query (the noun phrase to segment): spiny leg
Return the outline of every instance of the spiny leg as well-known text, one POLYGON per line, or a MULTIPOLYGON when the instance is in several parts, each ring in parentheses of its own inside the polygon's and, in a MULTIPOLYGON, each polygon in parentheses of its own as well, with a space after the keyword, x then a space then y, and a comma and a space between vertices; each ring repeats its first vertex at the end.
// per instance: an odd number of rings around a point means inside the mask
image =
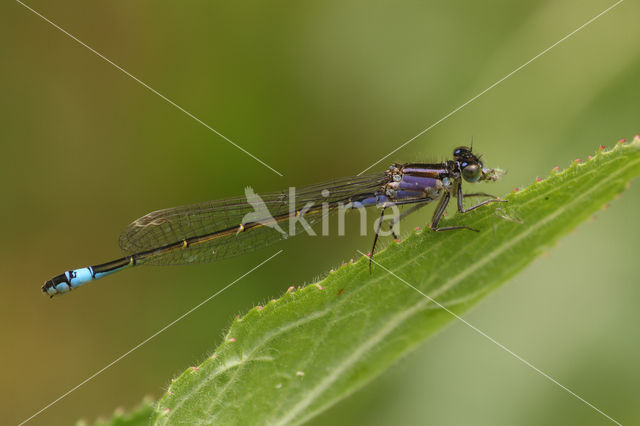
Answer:
POLYGON ((394 239, 399 239, 394 229, 395 224, 399 222, 406 217, 411 214, 417 211, 423 207, 427 204, 433 200, 429 199, 414 205, 397 216, 390 221, 390 230, 394 239))
POLYGON ((430 226, 432 230, 437 232, 444 231, 459 229, 467 229, 472 231, 479 232, 479 231, 473 228, 464 225, 458 226, 438 227, 438 224, 442 217, 451 198, 451 193, 445 190, 436 209, 433 216, 431 225, 430 226))
POLYGON ((460 213, 465 213, 475 209, 484 205, 496 202, 507 202, 507 200, 503 200, 496 198, 488 194, 480 193, 466 194, 465 196, 462 192, 462 185, 458 183, 457 188, 457 208, 460 213), (463 199, 466 196, 481 196, 479 195, 493 197, 492 199, 485 200, 477 204, 466 209, 464 208, 463 199))
MULTIPOLYGON (((393 228, 395 224, 410 214, 415 212, 429 203, 434 200, 430 199, 421 199, 419 200, 414 200, 395 203, 395 205, 414 204, 414 205, 402 213, 398 216, 393 218, 390 222, 390 230, 394 239, 399 239, 393 228)), ((387 205, 382 206, 383 209, 381 213, 379 221, 374 238, 370 255, 369 269, 371 274, 372 263, 372 259, 374 253, 380 230, 381 230, 382 220, 384 216, 384 211, 387 205)))
POLYGON ((480 192, 476 193, 471 193, 463 194, 463 198, 474 197, 486 197, 494 199, 497 199, 497 197, 487 193, 480 192))
POLYGON ((370 259, 369 264, 369 271, 371 275, 372 265, 372 258, 374 254, 375 248, 379 235, 380 229, 381 231, 382 220, 384 216, 384 212, 387 206, 386 204, 383 204, 381 213, 376 230, 371 250, 369 255, 370 259))

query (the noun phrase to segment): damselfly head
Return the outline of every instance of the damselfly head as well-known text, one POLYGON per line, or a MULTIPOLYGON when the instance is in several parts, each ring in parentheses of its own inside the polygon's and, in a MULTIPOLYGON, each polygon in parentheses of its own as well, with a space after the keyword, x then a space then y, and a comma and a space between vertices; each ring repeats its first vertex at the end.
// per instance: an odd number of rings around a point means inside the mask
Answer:
POLYGON ((454 159, 459 165, 461 174, 465 181, 470 182, 475 182, 479 180, 483 177, 483 166, 478 157, 472 153, 471 148, 462 146, 456 148, 453 153, 454 159))
POLYGON ((475 155, 470 147, 460 146, 455 149, 453 153, 454 159, 459 165, 461 174, 465 181, 470 182, 475 182, 484 180, 489 181, 497 181, 505 174, 505 170, 497 169, 485 168, 480 160, 480 157, 475 155))

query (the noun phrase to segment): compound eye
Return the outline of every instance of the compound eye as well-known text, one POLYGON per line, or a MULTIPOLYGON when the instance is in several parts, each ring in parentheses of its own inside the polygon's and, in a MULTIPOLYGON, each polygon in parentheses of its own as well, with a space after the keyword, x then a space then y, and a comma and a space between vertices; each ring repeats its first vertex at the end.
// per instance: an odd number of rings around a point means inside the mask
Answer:
POLYGON ((481 167, 477 164, 469 164, 462 167, 462 175, 464 179, 468 182, 474 182, 478 180, 481 176, 481 167))
POLYGON ((455 149, 453 153, 454 159, 460 160, 461 159, 468 153, 470 153, 470 152, 469 148, 461 146, 455 149))

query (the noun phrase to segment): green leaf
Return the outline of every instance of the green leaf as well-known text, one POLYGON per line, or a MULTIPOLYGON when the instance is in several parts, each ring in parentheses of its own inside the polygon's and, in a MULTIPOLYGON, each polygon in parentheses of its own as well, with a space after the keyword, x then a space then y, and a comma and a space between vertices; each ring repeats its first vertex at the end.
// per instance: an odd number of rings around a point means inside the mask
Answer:
MULTIPOLYGON (((153 417, 155 404, 151 398, 145 398, 143 402, 135 409, 128 413, 121 409, 117 409, 114 414, 110 419, 102 420, 97 420, 94 424, 94 426, 145 426, 149 424, 149 420, 153 417)), ((83 421, 79 421, 75 426, 83 426, 87 423, 83 421)))
MULTIPOLYGON (((233 322, 223 344, 198 367, 189 369, 174 381, 156 407, 155 422, 161 424, 301 424, 363 385, 453 319, 451 315, 379 267, 374 266, 370 276, 367 257, 356 262, 342 267, 317 284, 289 291, 263 308, 257 307, 233 322)), ((492 290, 519 271, 562 236, 591 215, 624 189, 628 180, 640 173, 640 141, 637 137, 632 143, 616 145, 610 152, 600 151, 587 162, 576 161, 569 168, 507 196, 508 203, 492 204, 446 220, 446 225, 464 224, 482 231, 478 233, 463 231, 436 233, 427 230, 415 233, 376 255, 375 260, 455 313, 461 314, 492 290)))

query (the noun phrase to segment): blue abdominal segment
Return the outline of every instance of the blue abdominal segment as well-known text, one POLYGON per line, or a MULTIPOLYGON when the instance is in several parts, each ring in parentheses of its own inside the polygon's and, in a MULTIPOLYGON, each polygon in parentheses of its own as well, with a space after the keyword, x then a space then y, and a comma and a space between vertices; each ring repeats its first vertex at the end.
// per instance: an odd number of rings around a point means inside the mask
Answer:
POLYGON ((65 273, 69 279, 70 284, 72 289, 84 284, 94 279, 93 276, 93 270, 90 266, 85 268, 77 269, 72 271, 68 271, 65 273))
POLYGON ((68 271, 53 278, 47 281, 42 288, 42 291, 52 297, 55 295, 66 293, 89 282, 126 268, 134 264, 131 258, 123 258, 116 261, 101 265, 92 266, 68 271))

